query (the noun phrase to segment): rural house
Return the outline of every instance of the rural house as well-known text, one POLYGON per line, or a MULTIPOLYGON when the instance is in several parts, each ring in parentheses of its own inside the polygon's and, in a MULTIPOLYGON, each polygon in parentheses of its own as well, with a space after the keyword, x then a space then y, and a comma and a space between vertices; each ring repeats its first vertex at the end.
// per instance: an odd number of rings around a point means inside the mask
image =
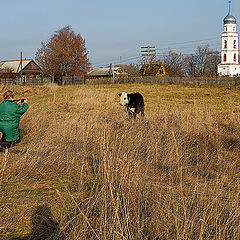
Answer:
POLYGON ((21 60, 1 61, 0 64, 0 76, 3 78, 9 77, 13 78, 20 77, 22 73, 24 79, 31 78, 35 78, 42 73, 42 70, 38 64, 32 59, 26 59, 25 60, 21 60))
POLYGON ((100 68, 94 69, 87 73, 87 77, 90 78, 104 78, 116 76, 120 76, 125 75, 123 76, 129 75, 120 67, 112 67, 110 64, 110 67, 106 68, 100 68))

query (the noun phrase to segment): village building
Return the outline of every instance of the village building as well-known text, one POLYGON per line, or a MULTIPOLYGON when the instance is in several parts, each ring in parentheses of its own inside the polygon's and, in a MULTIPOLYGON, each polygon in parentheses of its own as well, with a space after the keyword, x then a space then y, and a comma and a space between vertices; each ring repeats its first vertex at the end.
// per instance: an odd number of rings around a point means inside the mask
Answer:
POLYGON ((87 78, 105 78, 112 77, 125 76, 129 75, 120 67, 112 67, 111 65, 107 68, 98 68, 94 69, 87 73, 87 78))
POLYGON ((22 75, 25 79, 28 78, 35 78, 41 74, 43 72, 39 65, 32 59, 27 59, 23 60, 0 61, 0 70, 1 76, 7 75, 6 76, 10 75, 15 77, 19 77, 22 75))
POLYGON ((221 58, 221 62, 218 66, 218 72, 219 76, 229 76, 231 77, 240 75, 240 66, 238 56, 239 58, 239 48, 238 39, 237 24, 236 19, 231 13, 231 1, 229 1, 229 11, 228 15, 224 18, 224 31, 222 34, 222 43, 221 58))

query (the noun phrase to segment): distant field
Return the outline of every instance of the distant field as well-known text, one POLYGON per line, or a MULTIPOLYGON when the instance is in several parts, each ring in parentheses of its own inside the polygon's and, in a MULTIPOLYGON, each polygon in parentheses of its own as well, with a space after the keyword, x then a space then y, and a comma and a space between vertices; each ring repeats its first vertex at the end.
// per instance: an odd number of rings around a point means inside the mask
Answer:
POLYGON ((236 87, 232 88, 202 87, 175 85, 133 84, 110 85, 48 86, 40 87, 0 86, 0 95, 7 89, 12 89, 17 93, 17 97, 28 97, 30 106, 29 110, 21 119, 22 142, 7 153, 0 152, 0 239, 48 239, 76 239, 143 239, 240 239, 240 137, 240 89, 236 87), (124 108, 120 106, 118 92, 141 92, 145 99, 145 120, 129 121, 124 108))

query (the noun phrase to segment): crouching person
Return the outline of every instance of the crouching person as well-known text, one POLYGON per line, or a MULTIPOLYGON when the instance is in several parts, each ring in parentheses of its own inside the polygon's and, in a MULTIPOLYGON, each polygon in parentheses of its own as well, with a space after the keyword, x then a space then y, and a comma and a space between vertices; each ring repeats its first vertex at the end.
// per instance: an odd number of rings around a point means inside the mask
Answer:
POLYGON ((3 94, 4 100, 0 105, 0 132, 2 132, 2 137, 0 141, 0 146, 1 146, 0 150, 4 150, 5 148, 9 148, 14 146, 21 141, 19 127, 20 117, 26 112, 28 108, 27 99, 24 99, 24 101, 20 100, 17 102, 14 101, 14 94, 12 91, 8 90, 3 94))

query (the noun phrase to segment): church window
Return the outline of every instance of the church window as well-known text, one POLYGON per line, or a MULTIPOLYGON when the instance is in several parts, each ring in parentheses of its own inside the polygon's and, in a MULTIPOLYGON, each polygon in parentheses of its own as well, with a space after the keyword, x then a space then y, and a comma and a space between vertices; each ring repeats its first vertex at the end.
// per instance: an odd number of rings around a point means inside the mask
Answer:
POLYGON ((236 62, 236 54, 234 54, 234 62, 236 62))
POLYGON ((226 54, 224 54, 224 62, 226 62, 227 58, 226 54))
POLYGON ((224 48, 227 48, 227 40, 225 40, 224 43, 224 48))
POLYGON ((236 40, 234 40, 234 49, 236 49, 236 40))

